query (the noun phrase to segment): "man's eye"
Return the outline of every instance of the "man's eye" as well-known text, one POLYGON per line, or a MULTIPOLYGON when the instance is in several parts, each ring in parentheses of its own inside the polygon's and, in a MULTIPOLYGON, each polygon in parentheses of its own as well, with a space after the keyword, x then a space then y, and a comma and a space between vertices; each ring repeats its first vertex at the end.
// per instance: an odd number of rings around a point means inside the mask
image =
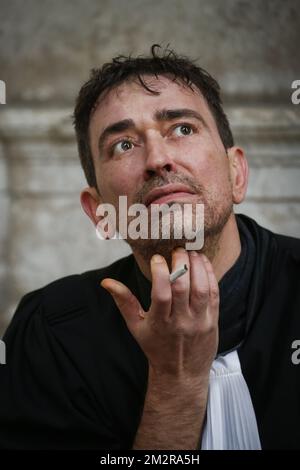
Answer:
POLYGON ((133 145, 133 144, 131 141, 127 140, 122 140, 114 145, 112 149, 112 152, 115 153, 123 153, 127 151, 132 149, 133 145))
POLYGON ((183 136, 191 135, 193 134, 193 130, 191 126, 186 124, 182 124, 175 127, 174 131, 177 136, 183 136))

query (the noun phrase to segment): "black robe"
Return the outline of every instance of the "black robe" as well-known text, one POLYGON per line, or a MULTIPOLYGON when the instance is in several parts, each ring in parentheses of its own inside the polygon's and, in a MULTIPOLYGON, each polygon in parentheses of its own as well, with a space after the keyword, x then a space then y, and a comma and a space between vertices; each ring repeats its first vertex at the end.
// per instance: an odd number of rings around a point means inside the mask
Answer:
MULTIPOLYGON (((59 279, 23 297, 3 338, 6 344, 6 365, 0 365, 0 449, 131 449, 141 416, 147 385, 148 361, 129 331, 110 294, 99 285, 102 278, 112 277, 126 284, 139 299, 145 309, 149 309, 151 284, 142 275, 132 254, 105 268, 59 279)), ((236 220, 246 226, 254 242, 255 250, 250 252, 247 263, 251 263, 249 285, 242 300, 236 301, 241 307, 234 316, 235 308, 228 308, 230 299, 225 302, 221 288, 220 319, 220 341, 219 352, 237 347, 243 374, 248 385, 257 419, 262 449, 300 449, 300 364, 292 363, 293 342, 300 339, 300 240, 274 233, 258 225, 253 219, 239 214, 236 220), (233 315, 231 328, 227 321, 233 315)), ((233 269, 224 274, 228 283, 233 269)), ((241 270, 241 260, 237 264, 241 270)))

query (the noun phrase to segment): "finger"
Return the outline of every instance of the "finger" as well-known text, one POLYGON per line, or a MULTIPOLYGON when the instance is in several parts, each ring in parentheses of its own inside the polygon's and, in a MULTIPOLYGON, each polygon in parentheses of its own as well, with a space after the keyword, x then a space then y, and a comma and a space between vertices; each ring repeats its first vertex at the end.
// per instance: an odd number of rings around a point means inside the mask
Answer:
POLYGON ((100 284, 105 289, 112 295, 114 300, 124 319, 130 331, 133 333, 139 324, 144 312, 138 300, 126 286, 120 282, 109 278, 105 278, 107 279, 102 280, 100 284))
POLYGON ((207 309, 209 298, 210 291, 209 280, 207 270, 204 261, 203 255, 194 251, 190 251, 190 269, 191 273, 190 302, 190 308, 192 312, 196 315, 201 315, 205 314, 207 309))
POLYGON ((151 259, 151 263, 150 263, 152 279, 151 302, 150 314, 155 321, 160 321, 163 319, 168 319, 170 315, 172 302, 172 295, 170 283, 169 278, 169 271, 167 263, 164 257, 158 255, 154 255, 151 259))
POLYGON ((215 318, 213 319, 217 320, 219 316, 219 310, 220 298, 218 281, 213 270, 212 264, 211 263, 208 258, 204 255, 203 256, 204 266, 205 266, 209 282, 209 306, 210 314, 215 318))
POLYGON ((172 315, 178 314, 182 316, 182 314, 189 311, 189 305, 190 283, 190 267, 189 256, 186 250, 180 247, 175 249, 172 254, 172 272, 179 269, 184 265, 187 265, 188 271, 184 274, 178 278, 171 284, 172 294, 172 315))

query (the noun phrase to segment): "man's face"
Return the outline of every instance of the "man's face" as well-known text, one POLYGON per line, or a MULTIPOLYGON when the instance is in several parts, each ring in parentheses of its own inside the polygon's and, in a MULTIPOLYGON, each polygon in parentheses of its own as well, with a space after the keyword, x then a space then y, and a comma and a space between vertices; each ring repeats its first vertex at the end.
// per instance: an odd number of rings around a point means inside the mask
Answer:
MULTIPOLYGON (((205 236, 216 234, 222 230, 232 212, 233 202, 233 192, 229 160, 219 135, 214 119, 204 98, 196 88, 192 90, 163 76, 157 77, 143 77, 147 84, 160 93, 152 94, 135 81, 125 82, 102 97, 91 119, 90 126, 90 141, 101 202, 112 203, 118 211, 118 197, 126 194, 128 207, 135 203, 145 204, 152 190, 172 183, 185 185, 191 193, 183 191, 172 198, 175 203, 203 203, 205 215, 205 236), (107 132, 109 126, 111 132, 107 132)), ((151 249, 151 240, 143 240, 144 246, 151 249)), ((177 241, 176 246, 185 246, 177 241)), ((157 252, 157 243, 153 249, 157 252)))

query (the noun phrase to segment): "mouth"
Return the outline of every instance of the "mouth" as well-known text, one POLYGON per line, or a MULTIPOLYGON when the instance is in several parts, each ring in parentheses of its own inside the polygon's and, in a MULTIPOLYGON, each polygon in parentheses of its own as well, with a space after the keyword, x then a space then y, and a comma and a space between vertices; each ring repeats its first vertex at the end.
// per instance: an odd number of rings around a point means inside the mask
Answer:
POLYGON ((149 192, 146 198, 145 202, 146 208, 152 204, 161 204, 177 200, 183 199, 190 196, 196 194, 193 190, 187 186, 180 184, 169 184, 159 188, 157 188, 149 192))

